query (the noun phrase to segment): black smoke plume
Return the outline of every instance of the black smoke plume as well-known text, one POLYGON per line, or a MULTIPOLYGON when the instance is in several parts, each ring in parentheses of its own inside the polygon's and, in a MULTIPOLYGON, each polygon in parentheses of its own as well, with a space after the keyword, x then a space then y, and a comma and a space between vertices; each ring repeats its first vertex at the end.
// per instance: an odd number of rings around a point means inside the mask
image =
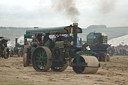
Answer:
POLYGON ((75 1, 73 0, 52 0, 52 6, 56 11, 60 12, 64 12, 64 14, 74 22, 78 22, 79 18, 78 20, 78 17, 80 14, 77 8, 76 9, 75 1))

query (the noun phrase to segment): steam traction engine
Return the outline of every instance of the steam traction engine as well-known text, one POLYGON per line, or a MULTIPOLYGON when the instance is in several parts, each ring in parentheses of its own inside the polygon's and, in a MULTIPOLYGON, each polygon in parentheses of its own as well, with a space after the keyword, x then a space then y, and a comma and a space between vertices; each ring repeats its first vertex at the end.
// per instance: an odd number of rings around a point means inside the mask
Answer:
POLYGON ((31 63, 32 63, 33 68, 37 71, 43 71, 41 72, 48 71, 51 67, 51 70, 58 72, 61 72, 65 70, 68 66, 69 65, 73 68, 74 72, 79 73, 96 73, 99 67, 99 63, 97 59, 92 52, 87 51, 83 51, 81 47, 77 47, 77 33, 82 33, 82 29, 77 26, 79 24, 75 23, 73 25, 61 27, 51 28, 45 29, 47 28, 41 29, 39 29, 27 30, 24 38, 25 39, 24 52, 24 56, 23 60, 24 62, 24 66, 28 66, 30 62, 31 63), (42 34, 42 37, 45 37, 47 34, 47 32, 50 36, 54 36, 53 39, 49 39, 48 41, 44 42, 41 44, 37 43, 36 38, 39 35, 37 34, 42 34), (28 38, 30 39, 31 37, 32 41, 32 42, 28 44, 27 40, 28 38), (45 36, 44 35, 45 33, 45 36))
POLYGON ((9 55, 9 49, 7 47, 7 41, 10 39, 5 39, 4 37, 0 37, 0 57, 7 59, 8 59, 9 55))
POLYGON ((107 44, 107 36, 102 35, 102 33, 100 33, 92 32, 88 34, 87 37, 87 45, 91 46, 90 47, 90 50, 94 52, 95 52, 95 56, 97 57, 99 61, 109 61, 110 59, 110 57, 107 51, 108 47, 111 47, 109 46, 111 45, 107 44))

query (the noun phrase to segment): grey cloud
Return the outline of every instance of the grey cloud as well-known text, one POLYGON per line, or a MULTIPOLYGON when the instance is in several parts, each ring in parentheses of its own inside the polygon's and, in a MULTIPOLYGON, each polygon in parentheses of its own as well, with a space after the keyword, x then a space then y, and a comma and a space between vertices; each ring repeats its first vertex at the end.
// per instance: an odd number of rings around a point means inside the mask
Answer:
POLYGON ((105 14, 111 12, 115 9, 116 1, 117 0, 100 0, 99 6, 100 8, 101 13, 105 14))

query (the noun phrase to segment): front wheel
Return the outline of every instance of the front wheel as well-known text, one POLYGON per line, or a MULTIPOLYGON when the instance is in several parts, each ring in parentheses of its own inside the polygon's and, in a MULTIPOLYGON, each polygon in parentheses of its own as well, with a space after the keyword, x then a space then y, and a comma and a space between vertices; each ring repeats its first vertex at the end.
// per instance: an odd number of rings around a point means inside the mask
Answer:
POLYGON ((110 56, 111 55, 107 54, 105 56, 105 62, 111 61, 110 60, 110 56))
POLYGON ((73 66, 72 67, 74 71, 75 72, 79 74, 83 73, 84 75, 84 73, 87 74, 93 74, 97 72, 100 65, 100 64, 95 56, 90 56, 82 55, 78 58, 79 57, 74 58, 73 62, 73 66))

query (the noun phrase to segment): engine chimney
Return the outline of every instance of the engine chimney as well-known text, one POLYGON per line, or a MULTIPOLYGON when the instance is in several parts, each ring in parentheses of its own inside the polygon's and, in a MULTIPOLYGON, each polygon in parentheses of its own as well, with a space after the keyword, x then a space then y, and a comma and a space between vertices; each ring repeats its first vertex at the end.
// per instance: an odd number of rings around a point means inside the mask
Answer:
POLYGON ((15 38, 15 48, 17 45, 18 38, 15 38))
POLYGON ((76 47, 77 45, 77 35, 78 23, 73 23, 73 46, 76 47))

